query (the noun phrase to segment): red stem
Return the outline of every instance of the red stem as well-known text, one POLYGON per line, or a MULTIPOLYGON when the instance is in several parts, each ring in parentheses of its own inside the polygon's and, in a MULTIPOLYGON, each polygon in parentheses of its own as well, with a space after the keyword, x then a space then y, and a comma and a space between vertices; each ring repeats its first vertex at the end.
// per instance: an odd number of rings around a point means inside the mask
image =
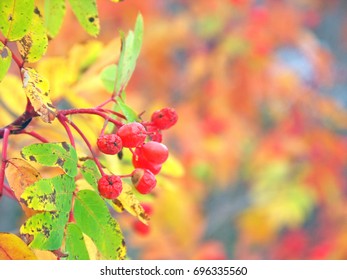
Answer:
POLYGON ((10 187, 5 184, 3 184, 3 194, 12 199, 17 200, 17 199, 14 194, 14 193, 10 187))
POLYGON ((24 130, 19 133, 21 134, 26 134, 31 136, 35 138, 44 143, 48 143, 49 141, 45 138, 36 132, 34 131, 30 131, 24 130))
POLYGON ((112 96, 111 98, 105 101, 99 105, 94 108, 98 109, 104 106, 113 101, 115 101, 115 100, 112 96))
POLYGON ((120 127, 124 124, 122 122, 115 120, 111 118, 104 113, 99 111, 99 110, 91 108, 92 109, 86 109, 83 108, 79 109, 74 109, 60 110, 58 114, 64 115, 64 116, 76 114, 86 114, 97 115, 111 122, 118 127, 120 127))
POLYGON ((67 117, 58 113, 57 116, 57 117, 59 121, 63 126, 66 131, 67 134, 69 138, 71 145, 75 148, 76 148, 75 145, 75 141, 70 128, 67 124, 66 122, 69 122, 67 118, 65 118, 67 117))
POLYGON ((10 133, 10 130, 7 128, 5 128, 4 131, 2 147, 2 157, 1 161, 0 178, 0 197, 2 196, 2 192, 4 184, 5 172, 7 157, 8 138, 10 133))
POLYGON ((84 134, 78 127, 78 126, 71 121, 69 121, 69 123, 76 131, 81 137, 84 141, 90 151, 92 155, 93 159, 95 162, 102 176, 104 175, 104 171, 103 170, 100 162, 96 156, 94 151, 93 151, 92 147, 90 143, 84 134))

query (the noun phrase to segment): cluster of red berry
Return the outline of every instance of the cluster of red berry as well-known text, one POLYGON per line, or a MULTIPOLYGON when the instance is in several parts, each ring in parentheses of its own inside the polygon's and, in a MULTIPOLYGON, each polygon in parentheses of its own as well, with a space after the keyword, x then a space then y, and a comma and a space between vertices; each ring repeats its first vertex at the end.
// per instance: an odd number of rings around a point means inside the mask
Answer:
MULTIPOLYGON (((132 162, 135 169, 130 175, 133 184, 139 193, 143 194, 147 194, 153 190, 156 185, 156 180, 155 175, 159 173, 163 163, 168 159, 168 148, 162 143, 162 135, 161 131, 172 127, 177 121, 178 117, 176 111, 171 108, 164 108, 154 112, 151 117, 151 121, 147 122, 134 122, 125 124, 120 127, 116 133, 110 134, 104 134, 100 135, 97 141, 97 145, 100 151, 106 154, 113 155, 118 154, 124 148, 129 148, 133 155, 132 162)), ((114 199, 118 197, 122 190, 122 182, 121 177, 127 176, 110 175, 104 174, 98 182, 98 188, 100 195, 108 199, 114 199)))

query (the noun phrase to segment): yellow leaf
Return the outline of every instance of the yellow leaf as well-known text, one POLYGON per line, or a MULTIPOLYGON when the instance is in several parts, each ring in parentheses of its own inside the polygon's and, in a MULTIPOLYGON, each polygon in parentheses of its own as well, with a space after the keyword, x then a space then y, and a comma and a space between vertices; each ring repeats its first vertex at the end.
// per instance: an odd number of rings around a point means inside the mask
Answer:
POLYGON ((117 211, 121 210, 121 211, 125 209, 127 211, 132 215, 136 217, 142 222, 145 224, 148 224, 149 217, 148 216, 145 212, 139 201, 136 197, 133 191, 133 189, 128 183, 124 182, 123 183, 123 190, 121 193, 118 197, 118 198, 113 200, 113 206, 117 211))
POLYGON ((39 172, 25 160, 18 158, 12 158, 7 161, 5 172, 7 180, 9 184, 21 206, 26 216, 29 217, 36 213, 35 211, 27 207, 20 199, 22 194, 26 188, 35 182, 41 179, 41 176, 39 172))
POLYGON ((49 96, 49 81, 37 73, 37 71, 31 68, 22 68, 23 82, 23 87, 27 96, 31 102, 33 106, 35 111, 40 115, 42 120, 49 123, 53 121, 56 115, 55 111, 55 107, 53 106, 49 96))
POLYGON ((37 259, 35 255, 21 239, 17 236, 13 234, 7 233, 0 233, 0 260, 33 260, 37 259))
POLYGON ((43 260, 57 260, 57 256, 53 253, 50 251, 41 250, 37 249, 32 249, 32 250, 36 256, 38 258, 36 259, 43 260))

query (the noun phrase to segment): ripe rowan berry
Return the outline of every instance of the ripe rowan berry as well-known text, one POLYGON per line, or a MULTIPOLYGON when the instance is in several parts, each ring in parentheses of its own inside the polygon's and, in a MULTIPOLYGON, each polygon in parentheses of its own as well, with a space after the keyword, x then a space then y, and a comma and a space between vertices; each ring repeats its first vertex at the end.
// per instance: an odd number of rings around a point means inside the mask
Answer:
POLYGON ((117 198, 120 194, 122 190, 122 182, 120 177, 115 175, 104 175, 99 179, 98 184, 98 188, 100 195, 108 199, 113 199, 117 198))
POLYGON ((156 126, 152 125, 147 125, 147 127, 146 128, 150 138, 152 141, 159 142, 161 143, 162 141, 162 134, 161 132, 156 126))
POLYGON ((97 145, 100 151, 103 153, 111 155, 114 155, 120 152, 122 148, 122 141, 120 137, 118 135, 114 134, 107 134, 103 135, 100 135, 97 140, 97 145))
POLYGON ((154 125, 159 129, 164 130, 162 129, 167 129, 174 125, 177 121, 178 120, 178 116, 176 112, 173 108, 164 108, 154 112, 151 117, 151 120, 154 125))
POLYGON ((153 173, 149 170, 148 169, 136 168, 132 173, 131 179, 133 184, 139 193, 143 194, 147 194, 153 190, 156 185, 157 182, 155 177, 153 173))
POLYGON ((123 124, 125 125, 121 126, 117 132, 117 135, 121 138, 123 146, 124 147, 130 148, 134 148, 141 145, 145 141, 147 134, 145 129, 143 125, 137 122, 132 122, 134 123, 123 124))
POLYGON ((164 144, 153 141, 149 141, 140 147, 142 155, 149 161, 156 164, 160 164, 164 163, 167 159, 169 154, 168 149, 164 144))
POLYGON ((133 166, 136 168, 141 168, 150 170, 154 175, 158 174, 160 171, 162 167, 162 164, 156 164, 147 160, 143 155, 141 150, 140 148, 136 148, 133 156, 132 159, 133 166))

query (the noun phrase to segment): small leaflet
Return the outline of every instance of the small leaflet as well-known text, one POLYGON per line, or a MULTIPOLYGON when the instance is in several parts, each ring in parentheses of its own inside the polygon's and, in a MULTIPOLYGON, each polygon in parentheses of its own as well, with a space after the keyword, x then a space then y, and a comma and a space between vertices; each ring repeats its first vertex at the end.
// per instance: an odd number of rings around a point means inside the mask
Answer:
POLYGON ((36 260, 37 258, 30 248, 26 245, 24 241, 17 236, 13 234, 9 233, 0 233, 0 260, 36 260))
POLYGON ((49 81, 37 73, 37 71, 31 68, 27 68, 23 67, 21 71, 23 76, 23 87, 26 94, 34 108, 35 111, 39 114, 41 118, 44 122, 51 123, 55 118, 56 114, 56 110, 51 101, 49 95, 49 81))
POLYGON ((34 15, 30 27, 29 25, 29 30, 25 36, 17 43, 19 51, 24 61, 32 63, 38 61, 46 52, 48 45, 48 39, 46 33, 45 26, 44 28, 42 17, 38 8, 35 8, 34 15))
POLYGON ((39 163, 45 166, 56 166, 61 168, 69 176, 74 178, 77 174, 77 164, 78 160, 76 151, 71 144, 64 142, 60 142, 56 143, 36 143, 25 147, 21 149, 21 154, 24 159, 39 163))
POLYGON ((47 33, 50 38, 54 38, 58 33, 62 25, 64 17, 66 11, 66 7, 65 0, 45 0, 44 5, 44 26, 46 27, 47 33))
POLYGON ((87 235, 91 238, 102 255, 104 259, 124 259, 126 255, 126 249, 124 241, 124 238, 119 225, 115 219, 111 215, 104 201, 95 191, 89 190, 82 190, 77 193, 74 205, 74 216, 77 226, 81 229, 83 233, 87 235))
POLYGON ((20 40, 28 31, 33 17, 34 11, 34 0, 0 0, 0 30, 7 40, 12 41, 20 40))
POLYGON ((1 41, 0 43, 0 82, 1 82, 7 73, 10 67, 12 59, 12 54, 9 48, 2 43, 1 41))
POLYGON ((69 0, 72 9, 79 22, 82 26, 89 34, 93 36, 97 36, 99 34, 100 28, 100 24, 99 20, 97 7, 96 0, 83 1, 79 0, 69 0))

